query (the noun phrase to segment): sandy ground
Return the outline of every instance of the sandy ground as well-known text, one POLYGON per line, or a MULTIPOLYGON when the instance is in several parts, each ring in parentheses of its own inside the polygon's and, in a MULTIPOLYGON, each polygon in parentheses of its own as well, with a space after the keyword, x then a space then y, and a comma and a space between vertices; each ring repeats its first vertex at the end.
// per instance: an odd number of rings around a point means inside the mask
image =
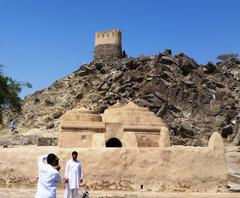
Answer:
MULTIPOLYGON (((140 192, 100 192, 94 191, 96 192, 90 192, 90 197, 93 198, 111 198, 109 197, 118 198, 158 198, 209 198, 240 198, 240 193, 160 193, 140 192)), ((34 198, 35 192, 35 190, 31 189, 0 189, 0 198, 34 198)), ((57 197, 59 198, 63 197, 63 191, 58 191, 58 193, 57 197)))

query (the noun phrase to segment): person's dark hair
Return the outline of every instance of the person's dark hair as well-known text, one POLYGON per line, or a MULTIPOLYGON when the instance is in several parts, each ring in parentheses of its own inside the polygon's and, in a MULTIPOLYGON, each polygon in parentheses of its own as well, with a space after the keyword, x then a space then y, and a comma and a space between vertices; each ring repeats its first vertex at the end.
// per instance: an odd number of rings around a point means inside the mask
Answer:
POLYGON ((73 151, 72 154, 73 155, 78 155, 77 151, 73 151))
POLYGON ((59 164, 59 158, 55 157, 57 158, 55 159, 52 166, 58 166, 59 164))
POLYGON ((50 153, 47 157, 47 163, 53 166, 55 166, 56 162, 57 158, 58 159, 56 155, 52 153, 50 153))

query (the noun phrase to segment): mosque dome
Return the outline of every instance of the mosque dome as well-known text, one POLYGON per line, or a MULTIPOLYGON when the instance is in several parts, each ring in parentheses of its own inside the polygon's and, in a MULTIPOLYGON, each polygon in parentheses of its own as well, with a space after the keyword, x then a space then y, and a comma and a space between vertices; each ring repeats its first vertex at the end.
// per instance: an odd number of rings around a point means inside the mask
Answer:
POLYGON ((161 118, 155 116, 155 114, 149 110, 150 109, 144 107, 140 107, 132 102, 128 102, 128 103, 124 105, 119 105, 121 104, 117 103, 114 105, 105 110, 102 116, 103 117, 103 121, 107 123, 122 123, 126 125, 137 125, 156 126, 165 126, 161 119, 161 118))
POLYGON ((80 107, 78 106, 68 111, 62 116, 62 122, 78 122, 76 123, 83 122, 101 122, 102 120, 101 116, 97 114, 94 114, 93 111, 90 110, 84 107, 80 107))

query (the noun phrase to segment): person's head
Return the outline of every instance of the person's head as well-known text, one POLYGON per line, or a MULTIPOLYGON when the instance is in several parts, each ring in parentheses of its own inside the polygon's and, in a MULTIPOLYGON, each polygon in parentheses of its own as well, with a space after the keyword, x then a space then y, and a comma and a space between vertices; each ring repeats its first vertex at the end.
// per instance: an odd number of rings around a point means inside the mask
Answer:
POLYGON ((59 164, 59 160, 55 154, 51 153, 47 156, 47 163, 53 166, 57 166, 59 164))
POLYGON ((53 164, 54 167, 58 167, 59 165, 59 158, 57 156, 53 164))
POLYGON ((75 162, 77 160, 78 154, 76 151, 73 151, 72 154, 72 158, 75 162))

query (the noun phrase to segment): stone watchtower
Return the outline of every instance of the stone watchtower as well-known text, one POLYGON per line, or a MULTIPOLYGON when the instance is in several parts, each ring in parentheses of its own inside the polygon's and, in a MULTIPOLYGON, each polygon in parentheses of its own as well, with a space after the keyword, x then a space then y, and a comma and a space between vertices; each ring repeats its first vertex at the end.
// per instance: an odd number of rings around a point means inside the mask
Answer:
POLYGON ((118 59, 122 57, 121 37, 121 31, 117 29, 113 29, 111 30, 100 32, 96 32, 95 35, 95 46, 94 57, 94 61, 105 61, 109 60, 118 59))

